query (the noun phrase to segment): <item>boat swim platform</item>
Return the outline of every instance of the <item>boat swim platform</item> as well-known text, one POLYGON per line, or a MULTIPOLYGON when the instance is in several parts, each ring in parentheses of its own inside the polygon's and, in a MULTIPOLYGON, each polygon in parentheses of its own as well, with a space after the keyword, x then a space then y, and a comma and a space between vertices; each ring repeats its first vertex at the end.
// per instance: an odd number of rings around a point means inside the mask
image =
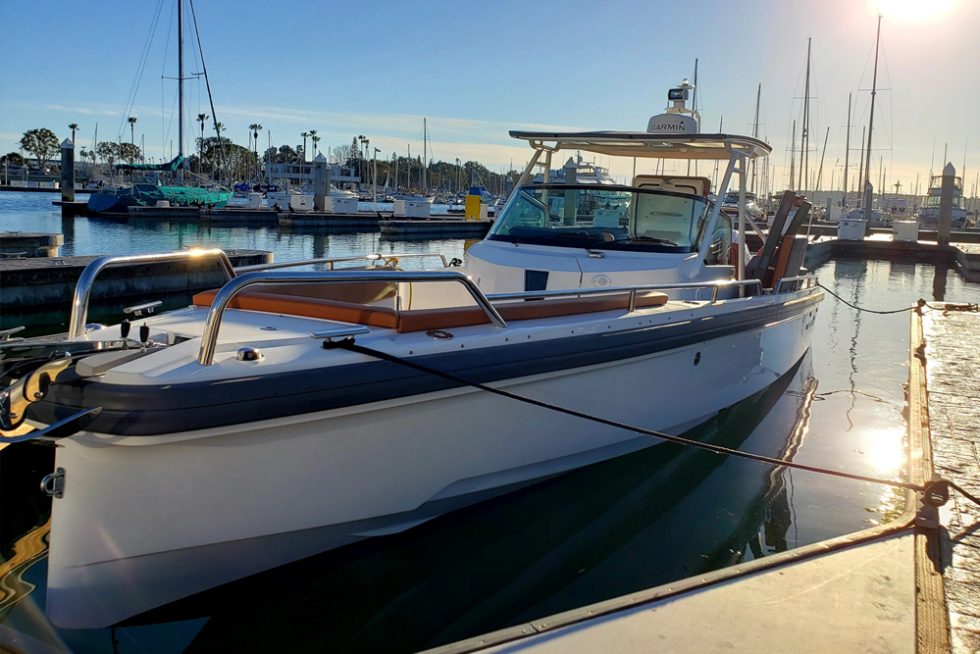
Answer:
MULTIPOLYGON (((980 508, 952 489, 948 504, 938 509, 922 502, 917 494, 907 491, 904 514, 883 525, 580 608, 432 649, 428 653, 451 654, 470 652, 582 653, 603 651, 625 653, 658 651, 698 654, 720 651, 765 652, 889 652, 915 654, 970 654, 980 651, 980 508)), ((908 481, 921 484, 937 474, 980 496, 980 313, 934 302, 920 313, 910 312, 908 403, 908 481)))

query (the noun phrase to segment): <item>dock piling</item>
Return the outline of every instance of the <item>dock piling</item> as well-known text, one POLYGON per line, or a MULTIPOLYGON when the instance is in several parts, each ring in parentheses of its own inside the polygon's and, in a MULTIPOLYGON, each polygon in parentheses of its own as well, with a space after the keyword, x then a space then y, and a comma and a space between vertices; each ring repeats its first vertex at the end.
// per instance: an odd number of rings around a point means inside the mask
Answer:
POLYGON ((71 140, 67 138, 60 144, 61 154, 61 179, 60 183, 61 191, 61 197, 63 202, 72 202, 75 200, 74 177, 74 146, 71 140))
POLYGON ((947 163, 943 170, 942 179, 940 205, 940 211, 937 229, 937 239, 940 246, 948 246, 950 242, 952 208, 953 202, 953 195, 955 188, 955 169, 952 163, 947 163))
POLYGON ((314 197, 314 211, 319 212, 325 211, 325 200, 329 192, 327 176, 327 163, 326 159, 322 154, 318 154, 314 160, 313 175, 314 197))

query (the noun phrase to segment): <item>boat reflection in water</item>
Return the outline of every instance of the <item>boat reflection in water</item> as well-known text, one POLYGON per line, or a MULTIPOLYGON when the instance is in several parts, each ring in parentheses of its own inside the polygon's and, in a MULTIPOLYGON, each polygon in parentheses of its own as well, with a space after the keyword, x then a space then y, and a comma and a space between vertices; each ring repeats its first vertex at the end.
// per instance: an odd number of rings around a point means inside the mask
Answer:
MULTIPOLYGON (((530 487, 441 517, 403 533, 366 540, 213 589, 133 618, 116 631, 137 633, 144 625, 164 622, 201 625, 187 651, 290 649, 354 651, 409 651, 434 646, 792 548, 795 542, 789 480, 785 469, 665 443, 578 470, 530 487)), ((696 439, 767 455, 793 459, 803 440, 815 387, 809 352, 798 365, 769 388, 725 410, 686 435, 696 439)))

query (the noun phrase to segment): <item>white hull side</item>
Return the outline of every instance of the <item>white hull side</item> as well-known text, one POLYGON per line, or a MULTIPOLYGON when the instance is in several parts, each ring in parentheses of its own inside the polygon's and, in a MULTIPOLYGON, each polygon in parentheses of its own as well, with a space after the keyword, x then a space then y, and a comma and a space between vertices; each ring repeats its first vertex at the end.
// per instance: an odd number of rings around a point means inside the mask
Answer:
MULTIPOLYGON (((55 463, 66 470, 64 497, 53 501, 47 609, 52 622, 65 627, 89 627, 110 624, 181 597, 363 537, 405 529, 431 516, 512 487, 659 442, 473 389, 458 389, 369 405, 256 423, 165 436, 111 438, 88 435, 63 440, 55 463)), ((816 307, 776 324, 644 357, 506 382, 499 385, 523 395, 655 430, 682 430, 767 387, 798 362, 808 346, 816 307)))

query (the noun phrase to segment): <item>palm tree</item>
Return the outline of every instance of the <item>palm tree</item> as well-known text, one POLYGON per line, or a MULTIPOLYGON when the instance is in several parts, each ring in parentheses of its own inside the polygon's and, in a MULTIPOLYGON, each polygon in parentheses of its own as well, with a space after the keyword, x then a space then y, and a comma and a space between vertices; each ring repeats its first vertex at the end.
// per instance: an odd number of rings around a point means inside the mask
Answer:
POLYGON ((303 140, 303 163, 307 162, 306 161, 306 145, 307 137, 309 136, 309 132, 303 131, 300 135, 302 136, 303 140))
POLYGON ((312 155, 311 160, 316 157, 317 151, 317 144, 320 139, 317 135, 317 130, 311 129, 309 132, 311 139, 313 152, 312 155))
POLYGON ((68 126, 72 133, 72 143, 74 147, 75 142, 75 138, 76 132, 78 129, 78 124, 73 122, 68 125, 68 126))
POLYGON ((253 138, 254 154, 255 154, 256 166, 258 166, 257 141, 259 131, 263 129, 262 125, 257 123, 249 124, 249 129, 251 130, 253 138))
POLYGON ((204 128, 206 121, 211 117, 204 113, 199 113, 197 116, 197 120, 200 125, 201 134, 199 146, 199 151, 198 174, 202 174, 203 168, 203 156, 204 134, 204 128))
POLYGON ((130 124, 131 130, 131 144, 135 146, 134 129, 135 125, 137 121, 137 118, 133 116, 129 116, 126 121, 130 124))

